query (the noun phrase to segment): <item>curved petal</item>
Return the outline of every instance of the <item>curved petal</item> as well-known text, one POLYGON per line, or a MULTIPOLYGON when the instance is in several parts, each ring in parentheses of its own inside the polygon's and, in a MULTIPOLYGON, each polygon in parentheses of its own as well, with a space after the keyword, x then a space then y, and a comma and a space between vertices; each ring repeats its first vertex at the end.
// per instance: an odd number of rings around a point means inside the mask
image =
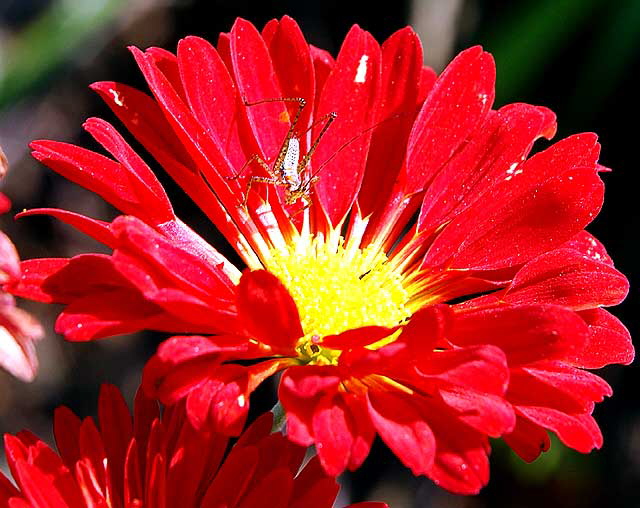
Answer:
POLYGON ((382 439, 401 460, 415 475, 426 474, 431 470, 435 455, 435 450, 438 445, 431 429, 423 416, 415 407, 408 398, 399 393, 394 394, 371 389, 368 394, 369 414, 375 428, 382 439))
MULTIPOLYGON (((381 49, 372 36, 355 25, 349 32, 343 44, 333 69, 327 78, 320 96, 315 117, 320 118, 333 112, 337 115, 335 121, 327 131, 319 144, 314 157, 314 171, 319 171, 319 179, 315 186, 318 200, 329 219, 331 225, 335 226, 342 221, 354 202, 362 181, 372 132, 367 130, 375 123, 379 115, 377 104, 380 91, 381 75, 381 49)), ((320 124, 313 131, 314 139, 319 134, 320 124)))
POLYGON ((515 306, 499 306, 473 310, 464 310, 456 314, 456 318, 450 340, 456 345, 492 344, 497 346, 505 352, 510 367, 547 359, 561 359, 572 356, 583 349, 587 341, 588 331, 584 321, 573 311, 554 305, 519 305, 515 306))
POLYGON ((534 302, 539 304, 550 303, 564 306, 576 310, 583 310, 603 306, 617 305, 626 297, 629 286, 626 277, 610 265, 592 260, 572 249, 562 248, 545 253, 528 263, 517 273, 502 299, 512 304, 523 304, 534 302))
POLYGON ((479 203, 456 217, 435 240, 425 258, 424 263, 431 266, 444 266, 451 269, 495 270, 524 263, 536 256, 561 245, 576 234, 596 216, 602 204, 604 188, 602 182, 594 170, 586 168, 568 171, 542 182, 529 179, 520 179, 518 175, 504 185, 494 188, 492 200, 479 203))
POLYGON ((284 286, 275 276, 265 270, 247 271, 242 274, 237 290, 237 304, 240 322, 244 325, 250 335, 262 342, 274 348, 274 351, 281 352, 285 354, 293 352, 296 341, 304 335, 296 305, 293 299, 284 286))
POLYGON ((574 355, 568 357, 567 361, 578 367, 590 369, 598 369, 613 363, 628 365, 634 360, 635 352, 629 331, 617 318, 605 310, 598 308, 579 312, 580 316, 584 319, 588 326, 589 336, 586 346, 574 355))

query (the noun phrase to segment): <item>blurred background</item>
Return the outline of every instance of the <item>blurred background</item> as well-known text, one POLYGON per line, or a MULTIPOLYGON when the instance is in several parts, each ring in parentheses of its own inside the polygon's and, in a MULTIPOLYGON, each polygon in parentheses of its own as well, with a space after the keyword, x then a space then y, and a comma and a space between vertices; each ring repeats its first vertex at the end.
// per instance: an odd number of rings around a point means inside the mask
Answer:
MULTIPOLYGON (((14 213, 24 208, 61 207, 108 220, 115 213, 101 199, 58 177, 28 156, 27 142, 39 138, 62 140, 95 148, 80 128, 85 118, 96 115, 118 123, 87 86, 97 80, 114 80, 144 88, 143 81, 125 46, 161 46, 173 51, 179 38, 194 33, 215 42, 220 31, 228 31, 238 15, 261 27, 268 20, 288 13, 299 22, 308 41, 335 54, 350 25, 357 23, 381 41, 406 24, 412 24, 423 40, 427 63, 440 71, 458 50, 480 43, 496 58, 498 73, 496 106, 515 101, 549 106, 559 117, 558 139, 580 131, 598 132, 603 148, 600 162, 614 171, 603 175, 608 191, 603 211, 589 229, 605 243, 616 264, 631 279, 631 295, 615 312, 638 337, 638 299, 640 247, 637 232, 640 223, 635 172, 639 114, 640 0, 425 0, 382 2, 339 0, 57 0, 0 0, 0 141, 12 168, 1 188, 14 202, 14 213)), ((596 416, 606 437, 603 450, 584 456, 568 450, 558 443, 534 464, 526 465, 498 442, 494 443, 491 484, 476 498, 448 494, 423 478, 413 478, 379 442, 362 469, 344 479, 345 495, 356 501, 379 498, 396 507, 480 508, 485 507, 640 507, 640 407, 637 394, 639 371, 634 366, 606 368, 601 374, 613 385, 615 396, 596 407, 596 416)), ((100 382, 113 382, 131 399, 143 365, 163 337, 149 334, 76 344, 66 343, 52 331, 57 308, 23 303, 24 307, 40 316, 48 335, 38 346, 41 370, 33 384, 19 383, 0 370, 0 432, 15 432, 26 427, 51 441, 51 411, 64 403, 83 416, 94 414, 100 382)), ((98 248, 90 240, 46 218, 28 218, 15 222, 9 213, 0 219, 0 228, 12 237, 22 257, 67 256, 98 248)), ((178 189, 168 188, 180 216, 206 236, 216 235, 178 189)), ((267 386, 252 401, 254 411, 268 409, 273 402, 267 386)))

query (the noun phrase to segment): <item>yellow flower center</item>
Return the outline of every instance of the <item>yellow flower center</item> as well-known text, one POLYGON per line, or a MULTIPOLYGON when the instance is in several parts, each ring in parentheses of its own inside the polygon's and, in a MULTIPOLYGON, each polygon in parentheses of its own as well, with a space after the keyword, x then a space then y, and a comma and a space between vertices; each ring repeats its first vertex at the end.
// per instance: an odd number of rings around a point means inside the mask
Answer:
POLYGON ((273 249, 266 268, 281 280, 292 296, 298 308, 305 336, 299 342, 298 351, 304 363, 325 364, 334 364, 340 352, 321 347, 321 337, 340 333, 350 329, 368 326, 395 326, 407 319, 411 314, 407 304, 409 295, 403 284, 403 276, 392 268, 385 254, 372 246, 362 249, 344 244, 343 239, 331 245, 319 238, 301 237, 283 249, 273 249))

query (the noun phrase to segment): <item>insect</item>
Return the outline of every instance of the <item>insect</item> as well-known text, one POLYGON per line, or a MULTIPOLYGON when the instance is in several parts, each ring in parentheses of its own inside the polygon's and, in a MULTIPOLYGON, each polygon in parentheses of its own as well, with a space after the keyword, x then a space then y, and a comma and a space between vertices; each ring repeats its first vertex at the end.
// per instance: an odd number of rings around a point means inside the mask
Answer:
POLYGON ((310 207, 310 193, 312 185, 319 179, 318 174, 321 168, 311 175, 306 175, 304 172, 321 139, 337 116, 336 112, 331 112, 318 119, 301 134, 296 131, 298 122, 306 105, 306 100, 302 98, 269 98, 253 102, 244 101, 245 106, 249 107, 271 102, 298 102, 298 107, 275 160, 271 167, 259 154, 253 154, 245 163, 237 174, 227 178, 232 180, 239 178, 248 167, 254 162, 260 165, 270 177, 251 176, 248 181, 243 200, 243 206, 246 206, 251 186, 255 183, 262 183, 285 187, 285 204, 291 205, 302 199, 305 208, 310 207), (317 136, 313 141, 307 153, 301 156, 300 149, 300 139, 307 132, 319 124, 323 124, 317 136))

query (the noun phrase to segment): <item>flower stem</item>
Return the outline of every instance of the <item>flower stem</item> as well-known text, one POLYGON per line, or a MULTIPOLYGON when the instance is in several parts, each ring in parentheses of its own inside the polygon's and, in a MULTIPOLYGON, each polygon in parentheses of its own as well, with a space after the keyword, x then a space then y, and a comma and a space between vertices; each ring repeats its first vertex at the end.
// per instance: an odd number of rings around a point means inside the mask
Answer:
POLYGON ((273 419, 272 432, 278 432, 282 431, 286 422, 286 415, 284 409, 279 400, 270 411, 273 413, 273 419))

